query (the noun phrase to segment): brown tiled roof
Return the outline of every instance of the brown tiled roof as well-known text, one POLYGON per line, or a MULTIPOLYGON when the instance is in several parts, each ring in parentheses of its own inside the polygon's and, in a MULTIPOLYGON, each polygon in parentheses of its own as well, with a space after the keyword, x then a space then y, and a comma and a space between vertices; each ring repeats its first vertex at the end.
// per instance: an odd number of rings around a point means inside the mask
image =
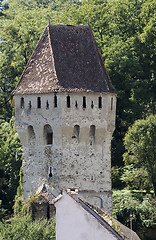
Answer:
POLYGON ((13 93, 16 94, 28 94, 39 93, 60 92, 64 91, 75 92, 79 91, 108 92, 115 92, 105 67, 103 63, 102 58, 97 47, 91 30, 89 26, 80 26, 58 25, 48 25, 45 29, 18 83, 16 88, 13 93))
POLYGON ((45 184, 44 184, 41 186, 40 187, 36 193, 37 195, 36 194, 37 202, 39 203, 44 202, 48 202, 49 204, 53 203, 54 199, 56 198, 53 193, 48 191, 48 189, 47 189, 45 184))

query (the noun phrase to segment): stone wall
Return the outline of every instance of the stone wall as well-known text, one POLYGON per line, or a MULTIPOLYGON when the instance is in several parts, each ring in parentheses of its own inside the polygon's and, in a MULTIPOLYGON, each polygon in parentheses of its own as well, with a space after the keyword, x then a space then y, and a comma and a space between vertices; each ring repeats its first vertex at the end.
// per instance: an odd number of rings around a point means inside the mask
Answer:
POLYGON ((108 212, 111 208, 111 139, 115 124, 116 100, 116 95, 108 93, 58 93, 56 94, 53 93, 49 94, 15 96, 16 123, 16 128, 23 146, 24 157, 23 162, 23 184, 24 198, 27 199, 29 195, 34 194, 39 186, 46 182, 56 196, 61 189, 66 189, 70 187, 78 187, 81 195, 92 202, 104 207, 108 212))

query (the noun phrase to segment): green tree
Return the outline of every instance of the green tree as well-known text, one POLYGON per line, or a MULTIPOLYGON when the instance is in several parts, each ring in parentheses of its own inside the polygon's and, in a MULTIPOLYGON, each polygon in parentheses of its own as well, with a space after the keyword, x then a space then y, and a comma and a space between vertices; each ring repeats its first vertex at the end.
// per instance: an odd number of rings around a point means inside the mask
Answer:
POLYGON ((8 3, 8 8, 2 11, 4 13, 0 18, 0 25, 1 23, 0 34, 1 38, 0 45, 0 117, 7 121, 10 119, 13 114, 13 103, 11 93, 15 87, 20 76, 29 59, 42 32, 45 27, 48 23, 48 21, 50 14, 50 10, 45 3, 46 1, 41 1, 44 2, 43 7, 40 1, 20 1, 10 0, 8 3))
POLYGON ((146 235, 148 231, 148 229, 155 228, 156 220, 156 199, 152 199, 154 198, 149 194, 146 195, 145 193, 137 191, 119 190, 121 191, 117 190, 113 192, 113 216, 117 219, 122 223, 128 227, 130 227, 130 218, 131 216, 133 230, 139 235, 142 240, 146 240, 149 239, 146 235))
MULTIPOLYGON (((138 169, 138 172, 145 168, 146 172, 146 176, 151 184, 153 188, 155 194, 156 196, 156 150, 155 146, 156 140, 156 115, 151 115, 145 119, 139 120, 136 121, 129 129, 125 136, 124 141, 124 143, 126 151, 123 156, 124 161, 127 167, 128 165, 133 166, 134 169, 138 169)), ((133 174, 134 179, 135 178, 135 174, 133 174)), ((136 183, 134 186, 135 187, 136 183)))
POLYGON ((0 48, 0 106, 1 104, 0 117, 8 121, 13 113, 13 105, 10 99, 10 93, 14 88, 39 38, 50 18, 51 24, 86 24, 90 23, 107 68, 113 83, 118 93, 117 110, 117 122, 112 144, 112 162, 113 166, 122 167, 123 163, 122 155, 124 151, 123 138, 129 126, 133 124, 135 120, 155 112, 155 82, 156 71, 155 67, 156 63, 155 45, 156 37, 155 26, 156 18, 155 14, 156 6, 155 0, 143 0, 139 1, 133 0, 119 0, 115 1, 87 0, 78 1, 68 0, 57 0, 53 1, 43 0, 10 0, 6 2, 9 9, 3 9, 3 14, 0 18, 1 27, 0 32, 1 37, 0 48))
POLYGON ((14 126, 14 118, 12 118, 9 123, 3 121, 0 126, 0 200, 2 200, 2 206, 3 208, 8 210, 8 213, 12 212, 12 207, 14 203, 14 198, 16 194, 17 189, 19 182, 19 171, 21 166, 22 152, 21 144, 20 142, 14 126))
POLYGON ((155 88, 156 80, 155 82, 156 71, 155 67, 156 63, 155 45, 156 38, 155 25, 156 15, 155 17, 156 4, 154 0, 144 0, 140 1, 132 0, 103 1, 99 0, 85 0, 78 4, 67 5, 61 10, 61 14, 58 23, 79 24, 86 24, 90 23, 97 43, 100 49, 111 79, 118 93, 117 110, 117 122, 113 140, 112 143, 112 164, 115 165, 122 166, 123 164, 122 155, 124 152, 123 140, 125 133, 135 120, 142 118, 147 115, 155 113, 155 88))

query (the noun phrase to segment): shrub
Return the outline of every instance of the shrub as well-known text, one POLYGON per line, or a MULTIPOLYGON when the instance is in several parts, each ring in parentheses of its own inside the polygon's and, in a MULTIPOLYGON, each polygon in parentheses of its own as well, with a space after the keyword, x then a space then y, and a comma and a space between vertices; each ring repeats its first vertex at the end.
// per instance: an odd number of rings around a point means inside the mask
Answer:
POLYGON ((113 191, 113 216, 126 226, 130 227, 130 215, 132 216, 133 230, 139 235, 142 240, 144 239, 145 234, 149 228, 153 228, 154 229, 156 225, 156 198, 152 198, 152 194, 146 194, 146 192, 137 191, 121 190, 123 191, 118 190, 114 190, 116 191, 113 191))
POLYGON ((28 216, 24 216, 17 218, 12 219, 10 223, 4 222, 0 222, 0 240, 55 240, 55 221, 54 219, 50 221, 46 220, 47 219, 37 221, 33 221, 30 216, 26 215, 28 216))

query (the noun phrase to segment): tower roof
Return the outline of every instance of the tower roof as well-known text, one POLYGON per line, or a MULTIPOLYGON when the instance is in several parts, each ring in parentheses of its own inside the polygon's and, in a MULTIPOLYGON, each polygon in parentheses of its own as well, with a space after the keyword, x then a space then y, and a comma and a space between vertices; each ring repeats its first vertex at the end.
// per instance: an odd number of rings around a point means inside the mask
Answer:
POLYGON ((53 25, 49 24, 45 29, 25 69, 22 74, 18 83, 13 93, 16 94, 30 94, 39 93, 62 92, 115 92, 108 74, 102 60, 101 55, 96 45, 90 26, 82 26, 60 25, 53 25))

